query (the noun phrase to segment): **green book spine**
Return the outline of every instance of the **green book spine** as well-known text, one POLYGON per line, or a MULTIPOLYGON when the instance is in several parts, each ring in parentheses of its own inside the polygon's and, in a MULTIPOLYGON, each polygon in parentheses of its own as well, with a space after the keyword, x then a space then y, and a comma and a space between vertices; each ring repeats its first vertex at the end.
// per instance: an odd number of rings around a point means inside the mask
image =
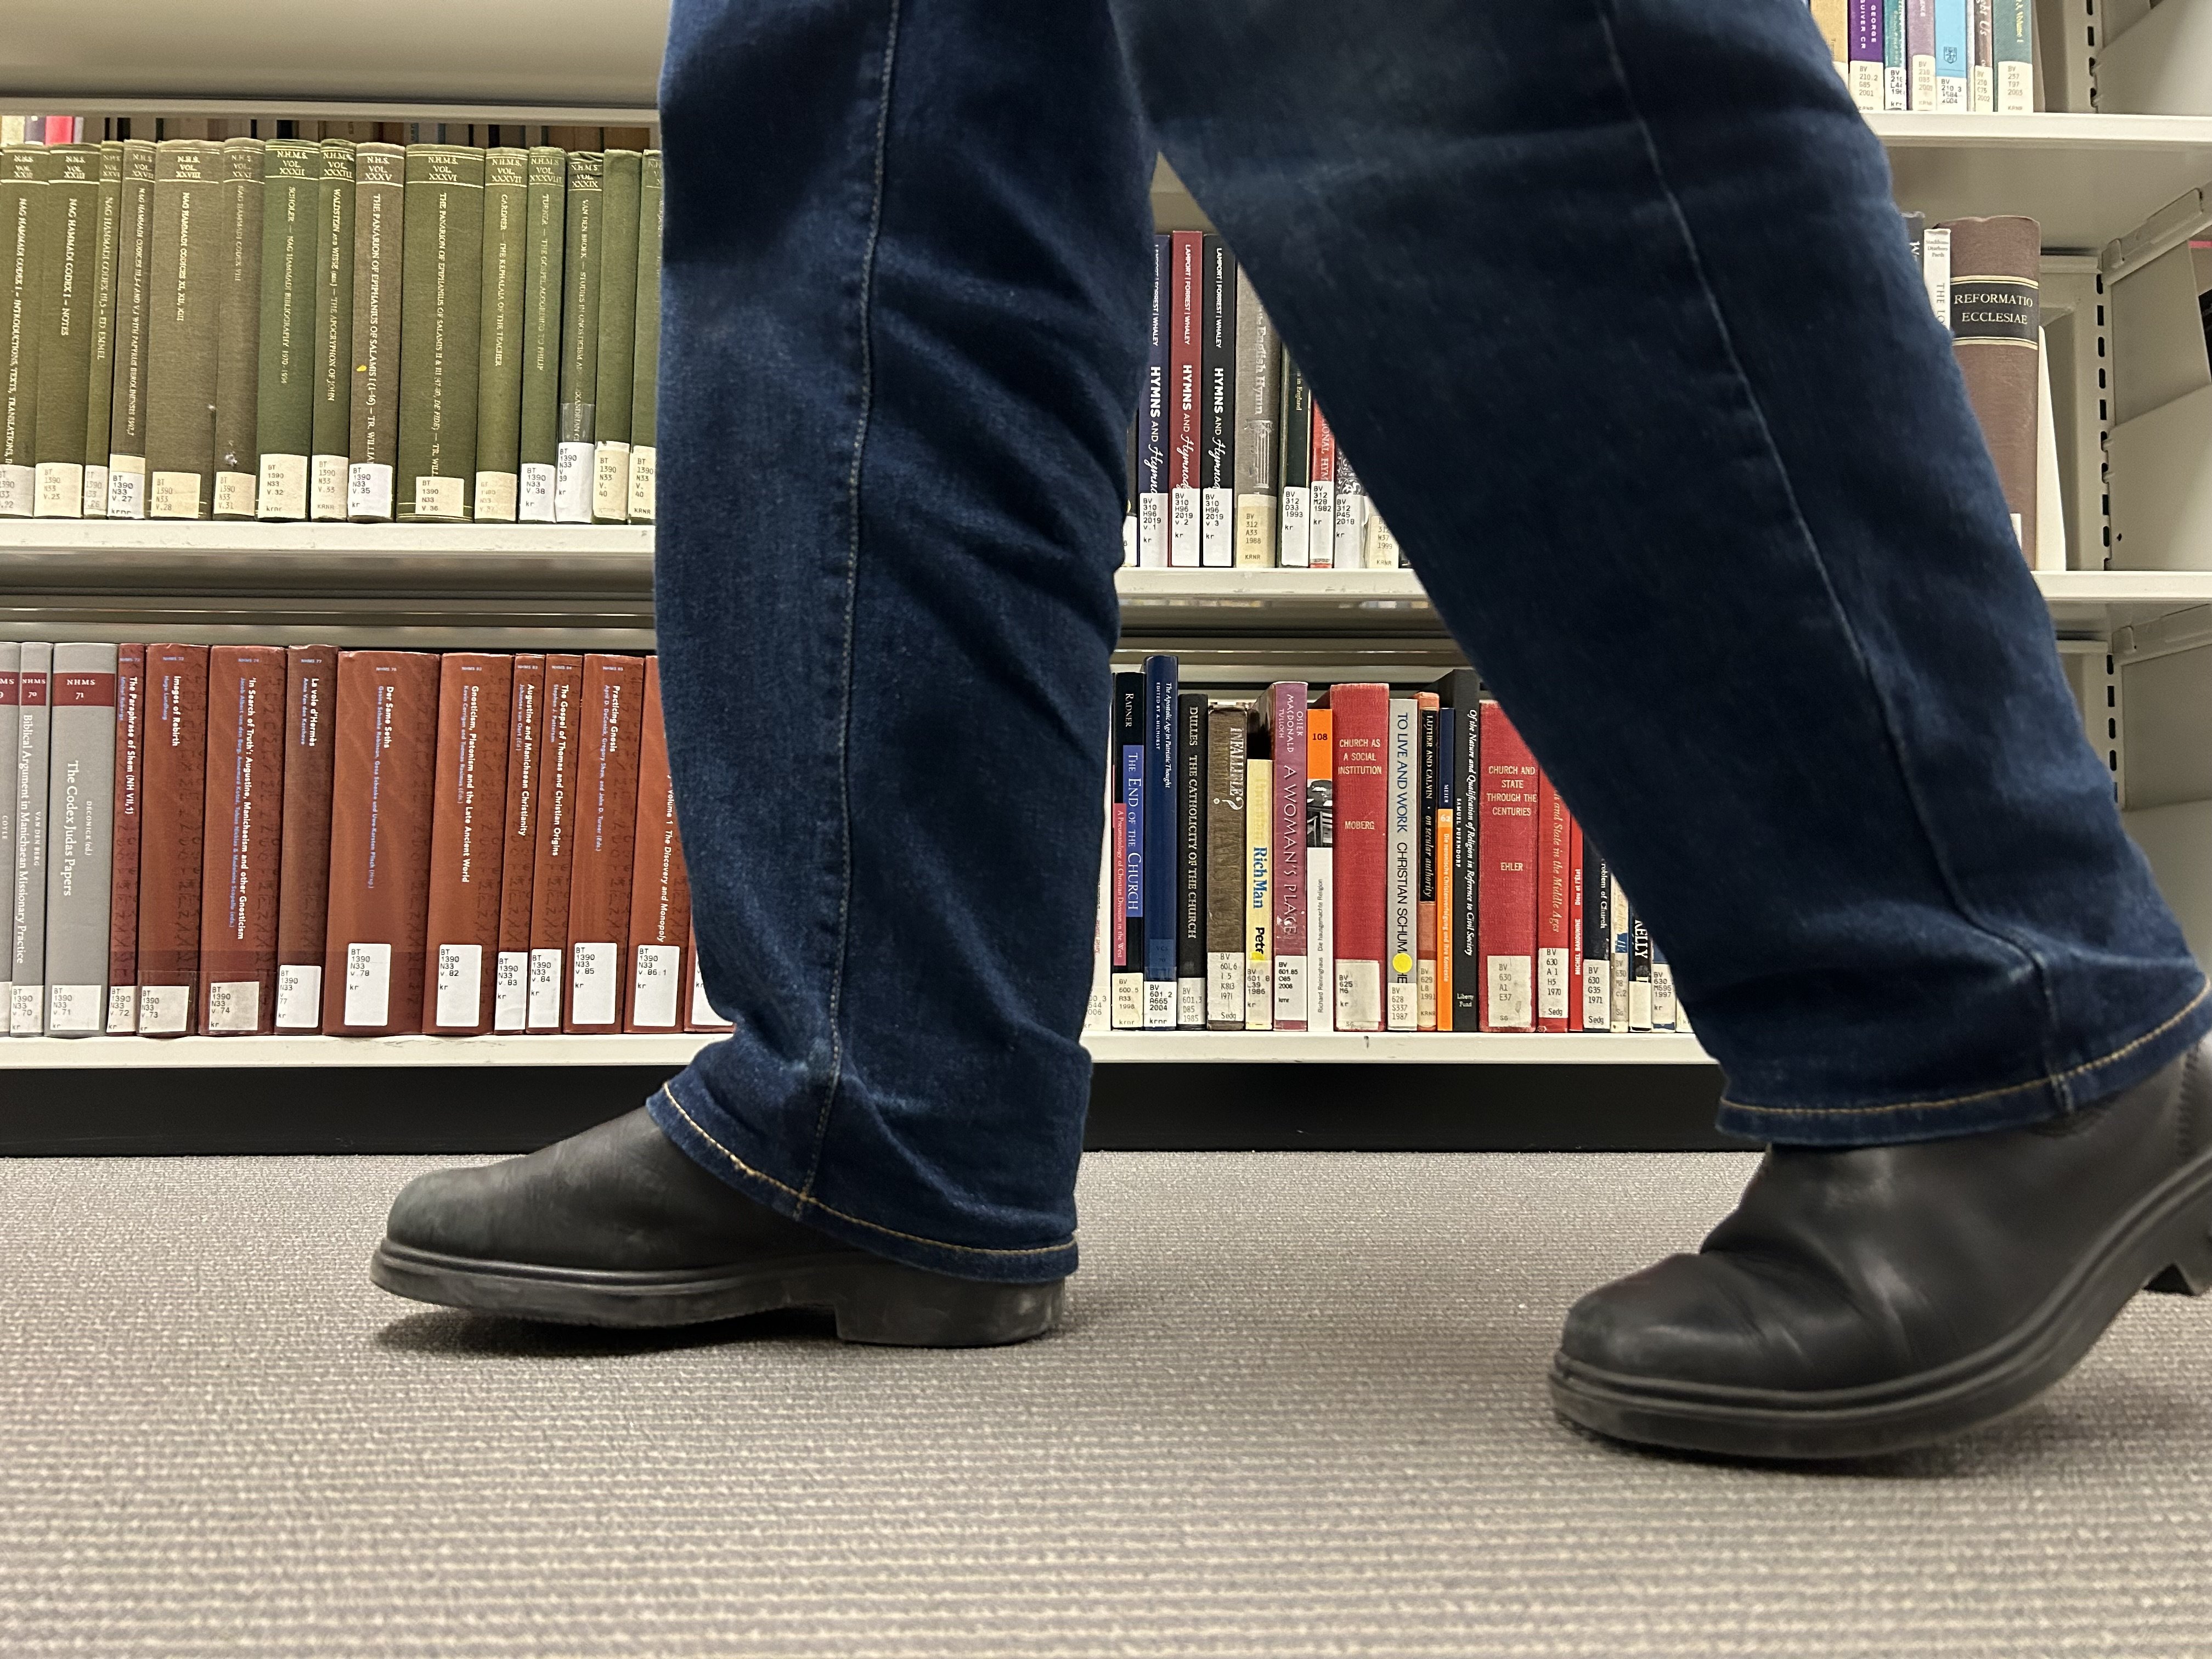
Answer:
POLYGON ((558 434, 558 392, 562 358, 563 251, 566 208, 566 155, 561 149, 545 145, 529 150, 519 434, 519 518, 528 522, 554 522, 558 434))
POLYGON ((632 403, 628 517, 632 523, 650 523, 653 520, 656 457, 657 369, 659 337, 662 213, 661 153, 650 149, 643 154, 641 175, 634 392, 632 403))
POLYGON ((403 520, 453 521, 468 517, 476 465, 484 156, 481 149, 422 143, 407 149, 404 238, 407 249, 403 291, 398 456, 398 516, 403 520))
POLYGON ((233 137, 223 143, 225 237, 218 307, 218 371, 215 415, 216 453, 214 516, 222 519, 253 519, 257 510, 258 365, 264 141, 251 137, 233 137))
POLYGON ((228 265, 223 146, 211 140, 163 140, 157 147, 146 422, 149 517, 198 520, 208 516, 212 503, 215 453, 214 407, 217 391, 220 300, 228 265))
POLYGON ((477 520, 513 521, 517 517, 526 246, 525 226, 528 208, 528 151, 515 148, 495 148, 486 151, 477 364, 477 421, 474 516, 477 520))
POLYGON ((88 347, 83 484, 80 513, 86 517, 103 517, 107 510, 109 447, 115 365, 114 337, 124 149, 123 141, 111 140, 100 143, 99 209, 94 229, 91 331, 88 347))
POLYGON ((393 477, 397 448, 405 152, 398 146, 374 142, 356 147, 348 517, 358 520, 388 520, 393 516, 393 477))
POLYGON ((599 152, 573 152, 568 156, 562 341, 555 517, 558 522, 591 523, 596 410, 604 157, 599 152))
POLYGON ((82 517, 84 446, 96 271, 100 187, 98 145, 67 144, 51 149, 41 242, 43 259, 36 441, 35 511, 39 517, 82 517))
POLYGON ((0 151, 0 516, 31 517, 35 505, 35 432, 38 348, 41 338, 44 198, 50 162, 43 147, 17 143, 0 151))
POLYGON ((257 515, 264 520, 300 520, 308 516, 311 444, 313 440, 314 269, 318 246, 321 148, 316 141, 279 138, 266 143, 263 189, 257 418, 258 466, 257 515))
POLYGON ((153 307, 152 271, 157 148, 152 140, 123 140, 121 205, 118 251, 112 406, 109 429, 107 517, 143 520, 147 513, 145 424, 153 307))
POLYGON ((628 521, 629 473, 635 362, 635 340, 641 156, 635 151, 616 149, 605 152, 601 204, 603 226, 592 515, 596 523, 628 521))
POLYGON ((341 137, 321 141, 321 171, 318 193, 318 244, 314 270, 310 513, 316 520, 343 520, 346 518, 349 449, 355 227, 356 143, 341 137))

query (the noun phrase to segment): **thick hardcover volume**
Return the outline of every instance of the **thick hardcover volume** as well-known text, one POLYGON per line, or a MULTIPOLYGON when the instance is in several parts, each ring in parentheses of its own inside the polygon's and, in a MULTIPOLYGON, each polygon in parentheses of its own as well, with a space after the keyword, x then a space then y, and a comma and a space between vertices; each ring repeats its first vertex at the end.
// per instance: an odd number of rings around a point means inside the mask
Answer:
POLYGON ((1176 949, 1177 1026, 1202 1029, 1206 1024, 1206 697, 1197 693, 1178 692, 1176 701, 1176 949))
POLYGON ((377 1036, 418 1031, 423 1006, 428 861, 440 667, 436 655, 397 651, 341 652, 333 732, 335 745, 322 1030, 331 1035, 377 1036))
POLYGON ((1535 956, 1536 1030, 1564 1031, 1570 1028, 1573 991, 1571 984, 1572 915, 1571 820, 1548 774, 1538 774, 1535 956))
POLYGON ((495 1031, 520 1031, 527 1028, 532 911, 538 816, 538 785, 547 660, 543 653, 520 653, 514 658, 509 708, 498 953, 494 972, 493 1028, 495 1031))
POLYGON ((651 523, 654 520, 657 459, 657 393, 661 300, 660 289, 663 218, 662 156, 659 150, 644 151, 641 165, 635 363, 628 518, 633 523, 651 523))
POLYGON ((213 515, 223 519, 252 519, 257 515, 258 360, 259 356, 264 156, 263 140, 235 137, 222 144, 224 225, 217 303, 217 380, 214 414, 215 452, 213 515))
POLYGON ((40 335, 38 347, 37 416, 35 440, 34 512, 40 517, 82 518, 86 428, 95 294, 100 288, 97 248, 100 215, 100 152, 97 144, 70 144, 52 149, 43 210, 40 335))
POLYGON ((17 682, 18 708, 10 761, 15 775, 11 996, 9 1014, 9 1029, 14 1035, 37 1035, 43 1026, 51 724, 51 677, 53 647, 50 643, 25 643, 21 647, 17 682))
MULTIPOLYGON (((358 521, 389 520, 392 518, 399 420, 398 390, 403 316, 403 256, 406 155, 401 146, 380 143, 358 145, 355 159, 352 319, 347 517, 358 521)), ((342 994, 336 984, 326 987, 326 1006, 342 994)))
POLYGON ((1312 521, 1311 484, 1312 406, 1310 389, 1294 360, 1285 352, 1281 360, 1281 410, 1278 424, 1280 502, 1277 563, 1285 568, 1305 568, 1309 565, 1312 521))
POLYGON ((1534 972, 1536 942, 1536 866, 1538 862, 1539 773, 1533 756, 1498 703, 1484 703, 1480 737, 1483 771, 1479 925, 1483 975, 1480 1029, 1489 1030, 1532 1030, 1535 1020, 1534 972))
POLYGON ((0 732, 6 738, 0 745, 0 1024, 4 1024, 4 1012, 11 999, 11 981, 6 977, 11 969, 15 894, 14 878, 17 797, 15 750, 19 732, 21 645, 11 641, 0 641, 0 732))
POLYGON ((281 815, 282 854, 275 943, 276 957, 273 1022, 276 1030, 313 1032, 321 1030, 328 918, 337 653, 332 646, 290 646, 286 653, 283 797, 281 815))
POLYGON ((634 150, 611 149, 605 152, 602 185, 602 234, 595 422, 589 518, 594 522, 627 522, 631 427, 635 387, 637 260, 641 156, 634 150))
POLYGON ((566 155, 566 198, 554 518, 558 522, 591 523, 596 421, 600 276, 605 222, 603 187, 604 156, 598 152, 577 152, 566 155))
POLYGON ((1334 855, 1335 978, 1335 1028, 1340 1030, 1382 1030, 1388 790, 1389 687, 1379 683, 1334 685, 1328 692, 1335 741, 1334 781, 1335 848, 1334 855))
POLYGON ((35 430, 38 405, 38 349, 41 338, 44 199, 52 162, 42 146, 10 143, 0 155, 0 516, 31 517, 35 508, 35 430))
POLYGON ((483 152, 466 146, 413 144, 405 150, 404 264, 401 294, 396 510, 399 520, 452 522, 468 518, 476 468, 479 316, 483 224, 483 152))
POLYGON ((1322 705, 1307 711, 1307 764, 1304 801, 1307 966, 1307 1030, 1327 1030, 1334 1028, 1334 885, 1333 882, 1334 737, 1333 711, 1322 705))
POLYGON ((349 140, 326 137, 321 141, 313 288, 310 513, 314 520, 343 520, 348 517, 353 356, 356 145, 349 140))
POLYGON ((1611 1025, 1609 968, 1612 930, 1610 902, 1612 885, 1609 867, 1594 842, 1583 836, 1580 879, 1583 896, 1580 948, 1581 976, 1578 1028, 1587 1032, 1607 1031, 1611 1025))
POLYGON ((1417 1029, 1431 1031, 1438 1027, 1437 824, 1439 802, 1440 729, 1445 723, 1437 693, 1422 693, 1417 699, 1417 777, 1415 933, 1417 1029))
POLYGON ((1145 1001, 1143 1024, 1146 1029, 1173 1029, 1176 1026, 1178 769, 1176 750, 1177 659, 1157 653, 1145 659, 1146 732, 1142 812, 1143 906, 1146 923, 1143 963, 1145 1001))
POLYGON ((1848 54, 1847 84, 1855 105, 1863 112, 1880 112, 1883 106, 1883 66, 1882 7, 1885 0, 1848 0, 1846 32, 1848 54))
POLYGON ((628 945, 644 692, 644 659, 636 656, 587 654, 578 705, 580 738, 568 925, 569 972, 563 1029, 571 1032, 618 1030, 628 945))
POLYGON ((115 374, 115 316, 122 209, 124 143, 110 139, 99 144, 98 203, 93 237, 86 412, 80 514, 85 517, 106 517, 107 506, 109 450, 115 374))
POLYGON ((315 388, 314 337, 315 264, 320 243, 319 198, 322 153, 318 142, 278 138, 265 146, 262 206, 257 440, 258 449, 257 513, 264 520, 299 520, 308 517, 315 388))
POLYGON ((1935 109, 1947 113, 1970 113, 1972 37, 1972 0, 1934 0, 1935 109))
POLYGON ((1235 564, 1242 568, 1273 567, 1278 524, 1280 457, 1277 433, 1280 399, 1280 349, 1273 327, 1241 265, 1235 270, 1235 375, 1234 483, 1236 513, 1235 564))
POLYGON ((1455 711, 1446 708, 1438 709, 1436 723, 1436 808, 1430 841, 1434 867, 1435 967, 1435 1029, 1446 1032, 1455 1030, 1455 962, 1451 901, 1455 823, 1457 729, 1455 711))
POLYGON ((1883 109, 1889 112, 1903 112, 1909 108, 1906 42, 1907 33, 1905 0, 1883 0, 1881 20, 1883 60, 1883 109))
POLYGON ((1115 773, 1118 860, 1115 878, 1119 927, 1112 986, 1112 1024, 1116 1029, 1140 1029, 1145 1023, 1145 951, 1144 829, 1146 700, 1144 675, 1125 672, 1114 676, 1115 773))
POLYGON ((138 957, 135 976, 139 995, 138 1031, 153 1036, 189 1034, 198 999, 208 695, 209 652, 205 646, 149 644, 145 660, 146 690, 139 877, 138 957))
MULTIPOLYGON (((1336 564, 1335 508, 1337 453, 1334 432, 1317 401, 1310 400, 1309 424, 1310 520, 1308 565, 1325 568, 1336 564)), ((1356 562, 1346 568, 1358 568, 1356 562)))
POLYGON ((1245 943, 1245 1006, 1247 1030, 1273 1030, 1273 878, 1272 862, 1274 848, 1276 811, 1273 763, 1272 698, 1262 696, 1250 709, 1246 749, 1245 943))
POLYGON ((520 408, 518 434, 519 518, 526 522, 555 522, 559 422, 559 389, 562 368, 564 239, 566 216, 566 155, 557 148, 540 145, 529 150, 521 343, 520 408))
POLYGON ((1387 709, 1383 959, 1386 1027, 1393 1030, 1417 1030, 1419 1012, 1417 937, 1419 823, 1419 705, 1416 698, 1391 698, 1387 709))
POLYGON ((2031 560, 2036 544, 2036 463, 2039 437, 2039 226, 2033 218, 2008 216, 1954 221, 1950 229, 1950 318, 1955 355, 2002 487, 2018 544, 2031 560))
POLYGON ((47 862, 45 1030, 56 1036, 98 1035, 105 1026, 113 830, 115 820, 114 766, 118 647, 112 644, 61 644, 54 648, 52 692, 52 763, 47 817, 51 848, 47 862))
POLYGON ((211 1036, 265 1033, 274 1029, 282 841, 288 654, 282 647, 217 647, 210 650, 204 857, 201 884, 199 1030, 211 1036))
POLYGON ((201 519, 212 509, 216 453, 213 415, 218 381, 220 301, 228 266, 222 145, 201 140, 167 140, 157 145, 145 425, 148 515, 154 518, 201 519))
POLYGON ((501 930, 510 703, 514 678, 514 659, 500 654, 452 652, 440 659, 436 755, 433 788, 422 1029, 441 1035, 476 1035, 492 1029, 491 993, 501 930))
POLYGON ((484 152, 477 390, 476 469, 472 514, 478 521, 514 521, 519 511, 519 450, 524 315, 528 152, 518 148, 494 148, 484 152))
POLYGON ((1169 418, 1170 565, 1196 568, 1201 562, 1201 529, 1200 519, 1200 376, 1203 323, 1201 265, 1203 236, 1200 232, 1171 232, 1170 267, 1169 418))
POLYGON ((1158 233, 1153 238, 1153 280, 1146 374, 1136 422, 1138 563, 1146 568, 1165 567, 1170 562, 1170 372, 1172 352, 1172 233, 1158 233))
POLYGON ((1455 811, 1451 869, 1441 902, 1451 910, 1453 1030, 1474 1032, 1480 1028, 1482 976, 1479 932, 1480 850, 1483 800, 1480 731, 1482 694, 1479 673, 1463 669, 1444 677, 1443 699, 1452 721, 1455 811))
POLYGON ((1237 261, 1219 235, 1208 234, 1203 239, 1200 253, 1202 297, 1199 374, 1199 440, 1200 564, 1211 568, 1227 568, 1235 564, 1235 368, 1238 285, 1237 261))
POLYGON ((137 939, 144 728, 146 646, 128 643, 118 647, 116 681, 114 744, 112 775, 115 808, 110 832, 111 868, 106 979, 108 988, 104 1029, 110 1034, 132 1034, 137 1030, 137 939))
POLYGON ((1243 1030, 1245 1023, 1243 922, 1245 915, 1246 781, 1247 708, 1240 703, 1215 703, 1206 710, 1206 1022, 1209 1030, 1243 1030))
POLYGON ((687 979, 684 968, 689 934, 690 896, 678 830, 661 702, 658 657, 646 659, 641 710, 643 726, 639 766, 635 849, 628 932, 631 962, 624 992, 623 1029, 635 1031, 676 1030, 684 1024, 682 1003, 687 979))
POLYGON ((154 318, 159 303, 153 286, 157 152, 151 140, 123 140, 110 414, 105 447, 107 469, 106 517, 137 519, 147 515, 145 428, 149 376, 151 369, 154 318))
POLYGON ((537 793, 538 824, 533 859, 526 1029, 557 1030, 562 1027, 574 844, 580 704, 584 659, 580 655, 556 653, 546 656, 537 793))
POLYGON ((2033 69, 2034 20, 2029 0, 1994 0, 1994 106, 1996 113, 2031 112, 2034 107, 2033 69))
POLYGON ((1936 52, 1935 0, 1905 0, 1909 109, 1915 111, 1934 111, 1938 102, 1936 52))
POLYGON ((1274 1030, 1307 1030, 1310 1012, 1307 864, 1308 687, 1303 683, 1278 683, 1269 688, 1273 832, 1269 860, 1272 896, 1271 941, 1273 963, 1271 976, 1274 1030))

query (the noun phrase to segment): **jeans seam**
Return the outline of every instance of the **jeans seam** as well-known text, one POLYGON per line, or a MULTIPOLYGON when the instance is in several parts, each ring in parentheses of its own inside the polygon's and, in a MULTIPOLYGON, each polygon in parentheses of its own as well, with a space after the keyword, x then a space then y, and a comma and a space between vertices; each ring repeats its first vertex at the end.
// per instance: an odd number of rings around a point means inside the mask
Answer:
MULTIPOLYGON (((1632 84, 1614 30, 1613 0, 1595 0, 1595 9, 1606 41, 1609 61, 1670 214, 1680 230, 1706 308, 1718 333, 1728 367, 1746 398, 1763 445, 1778 478, 1790 513, 1875 706, 1895 771, 1951 908, 1961 920, 2022 958, 2033 972, 2043 1011, 2042 1058, 2046 1076, 2060 1079, 2070 1073, 2056 1069, 2050 1041, 2059 1023, 2045 963, 2031 947, 1990 924, 1966 903, 1933 828, 1920 790, 1907 763, 1890 701, 1874 673, 1847 610, 1837 592, 1819 544, 1808 522, 1757 392, 1735 350, 1732 333, 1706 271, 1695 234, 1669 179, 1653 132, 1632 84)), ((2057 1083, 2063 1099, 2068 1098, 2063 1081, 2057 1083)))
POLYGON ((842 1075, 842 991, 849 953, 853 872, 853 829, 850 757, 856 629, 858 566, 860 556, 862 469, 872 412, 872 302, 875 260, 881 232, 889 128, 902 0, 889 0, 874 152, 868 233, 863 251, 859 300, 859 402, 848 483, 849 521, 842 627, 837 747, 841 860, 839 904, 829 1004, 830 1066, 804 1185, 797 1195, 802 1204, 809 1200, 825 1153, 829 1126, 842 1075))
POLYGON ((2154 1041, 2192 1014, 2212 993, 2212 984, 2201 982, 2194 996, 2179 1010, 2156 1025, 2119 1047, 2070 1067, 2011 1085, 1943 1097, 1875 1106, 1803 1107, 1760 1106, 1737 1101, 1724 1095, 1720 1103, 1726 1108, 1766 1116, 1796 1116, 1867 1115, 1950 1108, 2008 1096, 2039 1088, 2056 1088, 2070 1110, 2071 1097, 2067 1081, 2111 1064, 2154 1041))
POLYGON ((979 1247, 957 1244, 884 1226, 832 1207, 746 1163, 698 1122, 675 1096, 672 1080, 660 1091, 687 1126, 744 1176, 762 1182, 795 1200, 798 1213, 793 1218, 803 1220, 808 1209, 888 1237, 963 1255, 994 1257, 1030 1257, 1059 1254, 1073 1247, 1073 1238, 1052 1245, 1036 1247, 979 1247))

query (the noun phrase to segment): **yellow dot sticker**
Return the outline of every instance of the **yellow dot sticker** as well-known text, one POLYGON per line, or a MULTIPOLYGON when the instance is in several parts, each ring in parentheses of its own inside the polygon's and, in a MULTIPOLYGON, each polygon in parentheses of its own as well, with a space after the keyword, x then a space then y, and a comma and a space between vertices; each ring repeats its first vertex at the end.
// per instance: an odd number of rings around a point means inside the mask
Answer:
POLYGON ((1392 960, 1393 971, 1401 975, 1410 973, 1413 967, 1413 961, 1410 955, 1401 951, 1395 955, 1392 960))

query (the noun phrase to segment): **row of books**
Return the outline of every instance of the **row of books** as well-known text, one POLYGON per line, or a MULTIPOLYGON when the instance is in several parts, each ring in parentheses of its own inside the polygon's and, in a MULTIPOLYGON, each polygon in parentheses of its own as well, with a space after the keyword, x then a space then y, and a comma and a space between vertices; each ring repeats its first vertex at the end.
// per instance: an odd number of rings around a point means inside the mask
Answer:
POLYGON ((1277 684, 1252 697, 1221 698, 1182 690, 1177 659, 1158 654, 1115 678, 1089 1029, 1340 1031, 1687 1030, 1666 961, 1610 869, 1498 705, 1469 670, 1411 691, 1382 684, 1277 684))
POLYGON ((1951 113, 2028 113, 2037 107, 2034 71, 2034 15, 2031 0, 1810 0, 1811 9, 1855 102, 1863 112, 1925 111, 1951 113))
POLYGON ((690 945, 690 899, 661 724, 657 658, 614 654, 424 653, 296 647, 0 643, 0 702, 13 763, 0 777, 0 869, 13 872, 6 902, 9 1030, 15 1036, 595 1032, 728 1029, 707 1002, 690 945))
POLYGON ((0 517, 650 522, 653 511, 661 209, 659 152, 248 137, 14 144, 0 149, 0 517))

